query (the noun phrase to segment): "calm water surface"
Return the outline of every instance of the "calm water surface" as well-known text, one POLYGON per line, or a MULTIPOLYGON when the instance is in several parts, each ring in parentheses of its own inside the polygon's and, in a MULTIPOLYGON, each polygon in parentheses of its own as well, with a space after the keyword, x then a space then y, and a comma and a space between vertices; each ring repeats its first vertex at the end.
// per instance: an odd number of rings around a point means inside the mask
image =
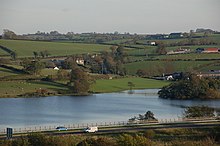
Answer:
POLYGON ((126 91, 119 93, 115 93, 97 94, 89 96, 82 97, 60 96, 43 97, 29 98, 0 98, 0 129, 10 126, 11 127, 26 127, 44 125, 52 125, 73 124, 84 123, 103 122, 126 121, 130 118, 139 114, 144 114, 148 110, 152 111, 155 115, 155 117, 160 119, 165 118, 176 118, 182 116, 183 109, 187 106, 198 105, 207 105, 216 108, 220 108, 220 100, 167 100, 158 98, 157 94, 158 89, 149 89, 145 90, 136 90, 134 94, 130 94, 126 91))

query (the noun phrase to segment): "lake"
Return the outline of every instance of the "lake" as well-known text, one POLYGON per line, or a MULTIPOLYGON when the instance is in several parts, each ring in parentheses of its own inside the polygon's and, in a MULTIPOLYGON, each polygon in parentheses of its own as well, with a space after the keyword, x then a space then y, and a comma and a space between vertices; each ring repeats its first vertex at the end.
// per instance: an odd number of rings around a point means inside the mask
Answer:
POLYGON ((126 121, 130 118, 144 113, 149 110, 153 112, 156 118, 161 119, 165 119, 181 117, 185 106, 200 105, 205 105, 216 108, 220 108, 220 100, 175 100, 159 99, 157 93, 159 89, 148 89, 146 90, 135 90, 134 94, 130 94, 126 91, 118 93, 112 93, 96 94, 88 96, 60 96, 42 97, 20 98, 0 98, 0 129, 8 127, 12 127, 16 128, 36 126, 53 125, 75 124, 82 123, 109 122, 126 121))

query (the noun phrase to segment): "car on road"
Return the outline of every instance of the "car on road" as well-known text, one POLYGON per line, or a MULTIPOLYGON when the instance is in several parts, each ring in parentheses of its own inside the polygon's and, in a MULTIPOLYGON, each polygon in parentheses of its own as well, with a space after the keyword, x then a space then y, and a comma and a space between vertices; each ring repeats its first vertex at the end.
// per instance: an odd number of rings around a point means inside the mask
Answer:
POLYGON ((93 132, 97 132, 98 131, 98 127, 86 127, 88 128, 84 129, 84 132, 90 133, 93 132))
POLYGON ((60 126, 55 129, 59 131, 64 131, 68 130, 66 127, 60 126))

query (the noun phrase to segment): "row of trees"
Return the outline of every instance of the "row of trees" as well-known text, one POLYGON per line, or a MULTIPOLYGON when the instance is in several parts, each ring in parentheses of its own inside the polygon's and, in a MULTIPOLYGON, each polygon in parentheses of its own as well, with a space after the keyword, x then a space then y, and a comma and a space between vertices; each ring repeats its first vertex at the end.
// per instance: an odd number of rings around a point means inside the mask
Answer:
POLYGON ((208 98, 206 99, 220 98, 220 92, 219 94, 220 85, 220 81, 216 79, 208 78, 201 78, 196 75, 192 74, 185 74, 182 80, 177 81, 172 83, 171 84, 164 87, 158 92, 160 98, 173 99, 193 99, 198 98, 203 99, 208 98))
POLYGON ((206 118, 213 117, 215 116, 214 112, 215 112, 219 115, 217 116, 220 116, 220 112, 219 111, 215 111, 215 109, 211 107, 206 106, 202 105, 204 106, 198 106, 186 107, 184 111, 183 116, 186 118, 206 118))
POLYGON ((124 47, 122 46, 114 46, 110 47, 111 52, 102 52, 101 55, 98 55, 93 58, 87 59, 88 60, 89 60, 87 64, 90 66, 91 66, 91 70, 93 73, 110 74, 126 75, 126 70, 123 64, 127 61, 127 55, 124 50, 124 47))
POLYGON ((184 46, 199 45, 216 45, 217 43, 217 42, 207 37, 203 38, 195 39, 190 39, 182 40, 177 42, 173 42, 166 45, 166 46, 170 47, 175 46, 184 46))
POLYGON ((128 121, 131 123, 135 122, 139 122, 152 121, 157 121, 157 120, 154 116, 153 112, 149 111, 147 111, 144 115, 140 114, 139 115, 138 117, 134 116, 134 117, 129 119, 128 121))

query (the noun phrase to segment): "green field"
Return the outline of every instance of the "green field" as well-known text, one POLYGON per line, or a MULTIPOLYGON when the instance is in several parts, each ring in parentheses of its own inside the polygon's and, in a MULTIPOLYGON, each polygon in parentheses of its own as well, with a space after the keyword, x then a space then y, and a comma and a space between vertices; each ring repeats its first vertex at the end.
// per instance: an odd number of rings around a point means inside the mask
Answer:
POLYGON ((211 54, 205 53, 193 53, 189 54, 184 54, 168 55, 163 55, 155 57, 155 58, 160 59, 176 59, 174 60, 179 59, 185 60, 189 59, 193 60, 198 59, 220 59, 220 54, 218 53, 214 54, 216 53, 209 53, 211 54))
MULTIPOLYGON (((42 81, 29 81, 19 80, 17 81, 0 81, 0 97, 18 97, 19 95, 23 95, 29 93, 33 93, 40 89, 44 89, 48 91, 49 92, 56 93, 59 91, 67 91, 69 94, 67 86, 62 85, 64 84, 50 82, 42 81)), ((126 78, 107 80, 97 80, 95 84, 94 84, 90 87, 90 91, 97 93, 112 92, 116 92, 120 91, 127 90, 129 89, 128 84, 128 82, 133 82, 135 85, 134 89, 158 88, 160 88, 170 83, 168 82, 142 78, 132 77, 130 78, 126 78)))
POLYGON ((36 81, 1 81, 0 84, 0 97, 17 97, 19 95, 27 93, 32 93, 37 91, 35 90, 41 89, 45 89, 53 92, 59 90, 67 90, 67 88, 59 84, 49 82, 39 81, 40 82, 36 81))
POLYGON ((51 55, 52 56, 61 56, 74 54, 93 53, 97 53, 103 51, 109 51, 109 47, 111 46, 105 45, 91 44, 75 43, 71 43, 51 42, 47 42, 33 41, 13 40, 4 40, 0 39, 0 45, 4 46, 9 48, 17 53, 18 57, 33 57, 33 53, 34 51, 38 52, 47 50, 51 55))
POLYGON ((112 92, 116 92, 120 91, 127 90, 129 89, 128 84, 128 82, 133 82, 135 85, 134 89, 138 89, 155 88, 162 88, 164 86, 169 84, 169 82, 156 80, 149 79, 143 78, 134 77, 130 78, 123 78, 119 79, 105 80, 97 80, 95 84, 92 85, 90 91, 97 93, 112 92))
POLYGON ((51 68, 44 68, 46 69, 42 69, 40 73, 40 75, 45 76, 52 75, 56 75, 58 71, 51 68))
POLYGON ((160 75, 163 73, 160 71, 164 71, 165 72, 168 67, 170 68, 171 72, 187 71, 191 71, 192 69, 201 67, 201 65, 209 64, 213 62, 209 61, 171 61, 142 61, 140 62, 129 63, 125 65, 125 66, 128 72, 128 74, 135 75, 138 69, 143 69, 149 72, 153 72, 158 75, 160 75))

